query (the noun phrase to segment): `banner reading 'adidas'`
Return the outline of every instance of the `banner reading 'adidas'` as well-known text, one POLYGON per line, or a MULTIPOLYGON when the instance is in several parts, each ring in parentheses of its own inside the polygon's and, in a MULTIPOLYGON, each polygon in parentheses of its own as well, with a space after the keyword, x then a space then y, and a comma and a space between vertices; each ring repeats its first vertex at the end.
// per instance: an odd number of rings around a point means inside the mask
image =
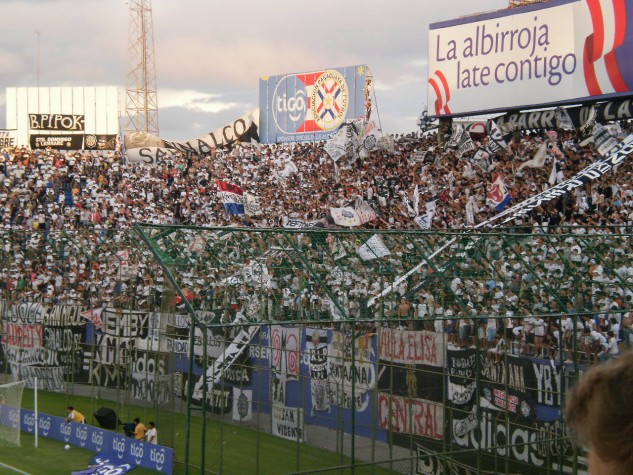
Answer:
POLYGON ((347 120, 365 116, 366 66, 358 65, 305 73, 297 73, 275 76, 267 76, 260 78, 259 90, 260 98, 260 122, 259 133, 261 143, 296 142, 325 140, 347 120))

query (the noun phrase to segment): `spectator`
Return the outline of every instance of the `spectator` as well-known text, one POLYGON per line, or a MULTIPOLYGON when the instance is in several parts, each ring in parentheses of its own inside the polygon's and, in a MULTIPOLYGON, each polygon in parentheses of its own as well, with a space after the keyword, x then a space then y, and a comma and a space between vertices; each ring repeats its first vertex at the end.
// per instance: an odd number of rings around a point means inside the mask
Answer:
POLYGON ((151 444, 158 445, 158 436, 156 427, 154 422, 150 421, 148 424, 149 428, 146 433, 146 441, 151 444))
POLYGON ((598 354, 598 356, 601 361, 605 361, 618 355, 619 354, 619 350, 617 337, 613 331, 609 330, 606 335, 607 341, 602 350, 598 354))
POLYGON ((133 421, 135 425, 134 430, 134 438, 137 440, 144 440, 147 430, 146 426, 140 421, 140 418, 136 417, 133 421))
POLYGON ((85 424, 85 416, 79 412, 80 411, 75 410, 73 406, 68 406, 67 411, 67 416, 65 420, 65 422, 74 422, 82 424, 85 424))
POLYGON ((571 389, 567 396, 564 412, 566 422, 573 430, 578 440, 588 451, 589 474, 616 475, 633 473, 633 450, 631 446, 633 421, 633 409, 630 404, 633 397, 633 352, 629 351, 620 357, 591 368, 582 376, 578 384, 571 389))
POLYGON ((489 360, 493 360, 497 363, 501 363, 503 356, 507 353, 508 345, 506 340, 502 333, 499 332, 496 336, 495 334, 496 343, 495 346, 487 350, 487 355, 489 360))
POLYGON ((605 350, 607 343, 607 338, 599 332, 586 327, 583 329, 583 338, 581 344, 581 351, 583 351, 589 361, 595 361, 598 354, 605 350))

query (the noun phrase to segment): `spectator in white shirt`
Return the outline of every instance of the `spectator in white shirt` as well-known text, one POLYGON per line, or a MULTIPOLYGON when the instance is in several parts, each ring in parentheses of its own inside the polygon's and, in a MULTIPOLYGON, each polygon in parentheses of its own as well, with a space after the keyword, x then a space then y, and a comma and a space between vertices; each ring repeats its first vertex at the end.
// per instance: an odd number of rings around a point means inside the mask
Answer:
POLYGON ((604 346, 602 351, 599 352, 598 356, 601 361, 605 361, 618 355, 619 353, 618 341, 617 337, 614 332, 611 330, 607 332, 607 342, 604 346))

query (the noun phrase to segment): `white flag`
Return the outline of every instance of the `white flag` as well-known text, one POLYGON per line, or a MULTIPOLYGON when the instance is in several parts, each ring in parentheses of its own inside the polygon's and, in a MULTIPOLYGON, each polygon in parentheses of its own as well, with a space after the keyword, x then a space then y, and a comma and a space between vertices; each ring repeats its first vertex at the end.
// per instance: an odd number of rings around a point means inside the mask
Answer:
POLYGON ((454 148, 458 146, 465 132, 463 126, 460 124, 453 124, 452 128, 452 132, 451 136, 446 145, 446 148, 454 148))
POLYGON ((423 215, 415 217, 413 220, 419 227, 423 229, 427 229, 431 228, 432 223, 436 209, 436 200, 433 200, 426 203, 425 208, 426 206, 426 213, 423 215))
POLYGON ((420 200, 419 193, 419 187, 416 183, 413 194, 413 208, 416 216, 419 215, 419 204, 420 200))
POLYGON ((361 139, 362 146, 367 152, 377 150, 378 146, 378 141, 381 136, 377 127, 374 121, 368 121, 365 126, 363 132, 361 139))
POLYGON ((263 214, 259 201, 258 197, 252 194, 248 193, 244 193, 244 209, 246 215, 257 216, 263 214))
POLYGON ((373 236, 357 249, 357 254, 365 261, 367 261, 390 255, 390 251, 384 243, 379 235, 375 234, 373 236))
POLYGON ((616 138, 611 132, 610 130, 599 123, 595 123, 592 134, 596 148, 600 155, 604 156, 613 148, 619 144, 616 138))
POLYGON ((390 153, 394 153, 395 151, 395 141, 393 137, 389 135, 382 135, 378 140, 377 145, 380 150, 384 150, 390 153))
POLYGON ((331 135, 326 144, 324 148, 330 156, 334 162, 338 161, 340 158, 346 154, 347 134, 347 126, 343 125, 337 132, 331 135))
POLYGON ((365 201, 361 200, 357 200, 346 207, 340 208, 330 208, 330 213, 335 223, 340 226, 352 227, 359 226, 376 218, 376 214, 372 207, 365 201))
POLYGON ((569 114, 566 109, 562 107, 558 107, 555 112, 555 116, 556 124, 557 128, 565 130, 574 130, 575 128, 571 118, 569 114))
POLYGON ((548 179, 548 183, 550 186, 554 186, 556 184, 557 180, 558 171, 557 168, 557 161, 555 156, 554 158, 552 168, 550 175, 548 179))
POLYGON ((475 218, 474 214, 475 210, 475 205, 474 198, 475 197, 471 196, 466 204, 466 223, 470 226, 474 226, 475 224, 475 218))
POLYGON ((433 200, 426 203, 425 206, 427 213, 431 213, 435 214, 436 208, 437 200, 433 200))
POLYGON ((279 176, 284 179, 288 177, 293 174, 297 173, 298 169, 295 163, 291 160, 287 160, 284 165, 284 168, 279 172, 279 176))
POLYGON ((526 167, 533 168, 541 168, 545 165, 547 144, 545 141, 540 144, 538 149, 533 158, 521 164, 518 168, 519 171, 526 167))
POLYGON ((426 213, 423 215, 418 216, 413 219, 414 223, 418 225, 421 229, 430 229, 432 224, 433 216, 434 218, 434 213, 426 213))
POLYGON ((339 308, 338 308, 330 298, 329 302, 330 310, 332 316, 332 320, 339 321, 345 318, 339 308))

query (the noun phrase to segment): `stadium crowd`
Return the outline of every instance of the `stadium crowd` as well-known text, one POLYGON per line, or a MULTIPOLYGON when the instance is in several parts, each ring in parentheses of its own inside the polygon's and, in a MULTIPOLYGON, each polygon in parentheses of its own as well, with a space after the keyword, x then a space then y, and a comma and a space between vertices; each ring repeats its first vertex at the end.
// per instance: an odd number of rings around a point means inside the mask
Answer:
MULTIPOLYGON (((2 150, 0 158, 0 197, 3 266, 0 275, 1 296, 12 301, 75 304, 90 308, 102 306, 138 306, 150 309, 159 302, 164 277, 148 251, 139 252, 129 228, 136 222, 226 227, 279 228, 298 222, 321 228, 321 242, 298 233, 298 247, 312 263, 329 290, 304 271, 285 276, 284 256, 267 257, 266 285, 258 285, 241 277, 237 285, 189 272, 182 280, 199 309, 217 311, 225 320, 339 318, 344 311, 357 318, 376 314, 411 327, 446 332, 451 343, 463 347, 477 342, 490 350, 492 358, 510 350, 553 357, 565 346, 571 348, 573 331, 591 358, 617 353, 617 339, 630 346, 633 265, 630 240, 616 237, 633 222, 632 167, 629 160, 584 187, 539 207, 509 228, 517 237, 500 239, 445 273, 446 285, 423 286, 428 273, 417 273, 399 283, 380 304, 370 309, 367 302, 385 288, 385 282, 376 282, 377 266, 356 257, 356 238, 328 234, 329 230, 342 229, 331 220, 330 211, 360 199, 368 202, 377 215, 359 229, 419 230, 414 218, 434 203, 430 228, 451 231, 484 222, 499 212, 487 198, 496 175, 503 175, 514 204, 545 190, 553 182, 569 178, 600 157, 593 145, 579 146, 577 133, 559 130, 555 137, 541 132, 515 133, 507 148, 496 154, 483 166, 440 144, 436 133, 394 136, 392 149, 372 152, 365 159, 343 157, 335 163, 324 150, 325 142, 288 145, 245 146, 201 156, 182 156, 151 165, 128 164, 119 152, 2 150), (218 195, 217 180, 237 185, 258 199, 252 214, 229 215, 218 195), (537 166, 525 166, 547 142, 550 154, 537 166), (568 231, 549 232, 554 226, 569 226, 568 231), (568 318, 547 318, 566 310, 568 318), (412 211, 417 200, 424 209, 412 211)), ((185 255, 215 253, 232 263, 230 271, 240 275, 248 260, 238 249, 252 245, 263 253, 280 243, 271 235, 198 249, 191 233, 181 250, 185 255)), ((387 244, 393 254, 383 261, 392 276, 400 275, 425 257, 411 242, 395 239, 387 244)), ((430 252, 447 240, 441 234, 426 238, 430 252)))

